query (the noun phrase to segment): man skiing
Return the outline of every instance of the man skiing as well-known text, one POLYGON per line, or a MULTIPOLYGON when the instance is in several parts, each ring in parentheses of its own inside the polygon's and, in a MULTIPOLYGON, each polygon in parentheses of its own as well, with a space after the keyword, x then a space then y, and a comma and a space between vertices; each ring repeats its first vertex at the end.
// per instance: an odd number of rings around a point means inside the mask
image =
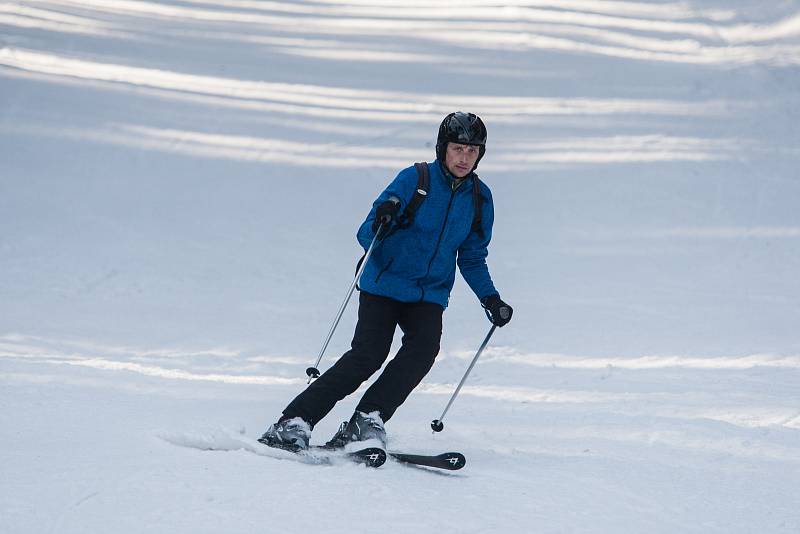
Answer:
POLYGON ((385 449, 387 441, 384 425, 429 371, 439 351, 443 316, 454 282, 456 265, 494 324, 501 328, 511 320, 512 308, 502 300, 491 279, 486 262, 494 215, 491 192, 474 172, 485 151, 487 132, 481 119, 472 113, 456 112, 445 116, 437 134, 436 161, 403 170, 379 196, 357 234, 358 241, 366 250, 377 234, 377 242, 360 278, 358 319, 350 350, 288 405, 279 420, 258 440, 267 445, 295 451, 308 449, 312 429, 340 400, 352 393, 382 366, 389 353, 396 327, 400 326, 403 333, 401 348, 360 400, 350 421, 343 423, 326 447, 341 448, 350 443, 377 439, 385 449), (429 179, 428 190, 420 190, 421 177, 426 170, 429 179))

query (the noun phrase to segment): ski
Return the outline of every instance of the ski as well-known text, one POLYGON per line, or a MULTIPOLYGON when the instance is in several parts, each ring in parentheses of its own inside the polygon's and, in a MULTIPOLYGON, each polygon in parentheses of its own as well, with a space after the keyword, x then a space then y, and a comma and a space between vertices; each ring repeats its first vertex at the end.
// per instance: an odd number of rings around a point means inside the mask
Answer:
POLYGON ((466 459, 463 454, 456 452, 449 452, 437 455, 429 455, 409 454, 398 452, 389 452, 389 456, 395 460, 403 463, 429 467, 448 470, 458 470, 464 467, 466 463, 466 459))
POLYGON ((375 468, 379 467, 387 461, 387 453, 381 447, 367 447, 354 451, 335 450, 327 449, 321 446, 313 446, 308 449, 299 451, 291 447, 271 446, 263 442, 249 438, 240 433, 232 432, 224 429, 220 429, 210 433, 190 433, 164 434, 160 436, 163 440, 177 446, 208 451, 235 451, 244 450, 262 456, 282 460, 288 460, 315 465, 334 465, 351 462, 375 468))
MULTIPOLYGON (((365 465, 365 466, 375 468, 379 467, 385 463, 387 458, 387 454, 383 449, 375 447, 369 447, 356 451, 344 453, 343 457, 353 462, 365 465)), ((328 457, 333 459, 342 456, 321 447, 311 447, 311 454, 315 454, 319 451, 326 451, 328 457)))
POLYGON ((333 465, 339 460, 345 460, 370 467, 375 468, 382 466, 387 461, 387 454, 383 449, 376 447, 369 447, 355 451, 347 452, 329 449, 321 446, 311 446, 309 449, 297 451, 293 449, 267 445, 269 447, 293 453, 302 461, 306 463, 320 465, 333 465))

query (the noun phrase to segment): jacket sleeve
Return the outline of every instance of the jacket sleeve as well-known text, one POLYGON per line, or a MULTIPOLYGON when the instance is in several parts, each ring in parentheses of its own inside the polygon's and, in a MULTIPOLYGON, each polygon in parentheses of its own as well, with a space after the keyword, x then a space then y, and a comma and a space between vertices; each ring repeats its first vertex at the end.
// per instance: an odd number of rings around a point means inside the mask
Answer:
POLYGON ((471 232, 458 250, 457 264, 464 279, 479 299, 495 294, 499 294, 492 281, 486 261, 488 254, 488 246, 491 240, 494 212, 491 193, 488 188, 481 188, 484 198, 482 215, 483 235, 476 232, 471 232))
POLYGON ((415 167, 412 166, 401 171, 396 177, 378 197, 374 202, 369 213, 357 232, 357 240, 366 252, 376 234, 372 230, 372 225, 375 218, 375 214, 378 206, 393 196, 400 200, 399 213, 403 211, 410 200, 416 187, 417 181, 417 173, 415 167))

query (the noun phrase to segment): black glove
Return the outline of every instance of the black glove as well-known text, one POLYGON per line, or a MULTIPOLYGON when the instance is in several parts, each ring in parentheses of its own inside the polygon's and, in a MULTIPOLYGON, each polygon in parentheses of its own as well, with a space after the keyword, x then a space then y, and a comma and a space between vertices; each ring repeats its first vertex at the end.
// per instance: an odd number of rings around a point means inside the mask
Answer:
POLYGON ((382 222, 387 228, 397 215, 400 205, 399 200, 393 197, 391 199, 384 202, 377 207, 376 211, 375 218, 372 224, 372 229, 373 233, 377 232, 382 222))
POLYGON ((496 326, 501 327, 507 324, 511 319, 513 312, 512 307, 502 301, 498 294, 494 294, 481 299, 482 306, 489 312, 491 322, 496 326))

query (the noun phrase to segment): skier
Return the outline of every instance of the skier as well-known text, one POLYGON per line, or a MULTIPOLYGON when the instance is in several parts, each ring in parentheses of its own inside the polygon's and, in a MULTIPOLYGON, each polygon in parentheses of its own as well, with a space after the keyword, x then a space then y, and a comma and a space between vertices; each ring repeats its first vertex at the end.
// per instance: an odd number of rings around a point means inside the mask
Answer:
POLYGON ((357 234, 358 241, 366 250, 377 233, 378 241, 360 279, 358 319, 350 350, 288 405, 277 422, 270 426, 259 441, 267 445, 295 451, 308 449, 312 429, 340 400, 352 393, 382 366, 389 353, 396 327, 403 331, 402 347, 361 399, 349 421, 343 423, 326 448, 341 448, 349 443, 377 439, 385 449, 387 441, 384 425, 429 371, 439 351, 443 316, 454 282, 456 265, 494 324, 501 328, 511 320, 512 308, 502 300, 491 279, 485 259, 491 236, 494 212, 490 190, 474 172, 485 151, 487 133, 483 121, 473 113, 455 112, 444 117, 438 132, 435 162, 425 164, 429 177, 428 191, 419 191, 421 170, 413 166, 403 170, 379 196, 357 234))

